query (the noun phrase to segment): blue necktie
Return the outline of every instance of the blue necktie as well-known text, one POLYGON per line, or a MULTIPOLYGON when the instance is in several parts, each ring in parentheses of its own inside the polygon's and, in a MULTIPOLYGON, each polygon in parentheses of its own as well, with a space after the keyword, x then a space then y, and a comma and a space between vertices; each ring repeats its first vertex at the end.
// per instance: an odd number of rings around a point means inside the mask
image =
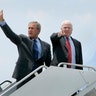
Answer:
POLYGON ((38 53, 38 47, 37 42, 34 38, 33 50, 34 58, 36 60, 38 59, 38 55, 39 51, 38 53))

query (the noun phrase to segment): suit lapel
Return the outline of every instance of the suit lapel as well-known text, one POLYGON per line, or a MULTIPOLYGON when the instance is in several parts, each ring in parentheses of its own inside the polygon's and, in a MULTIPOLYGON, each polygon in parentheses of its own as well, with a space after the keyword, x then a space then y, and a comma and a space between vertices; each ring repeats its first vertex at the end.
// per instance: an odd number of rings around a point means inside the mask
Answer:
POLYGON ((33 43, 34 43, 32 39, 29 46, 30 46, 31 53, 33 54, 33 43))
POLYGON ((42 42, 39 38, 41 46, 41 57, 39 58, 42 58, 45 51, 45 47, 46 48, 43 42, 43 40, 42 42))
POLYGON ((41 47, 41 56, 40 59, 43 55, 44 51, 44 45, 40 39, 41 47))
POLYGON ((74 39, 71 37, 72 40, 75 48, 75 52, 77 56, 78 50, 78 46, 77 48, 78 44, 75 39, 74 39))
POLYGON ((65 50, 66 49, 67 51, 66 42, 66 41, 64 37, 61 37, 60 42, 62 49, 65 50))

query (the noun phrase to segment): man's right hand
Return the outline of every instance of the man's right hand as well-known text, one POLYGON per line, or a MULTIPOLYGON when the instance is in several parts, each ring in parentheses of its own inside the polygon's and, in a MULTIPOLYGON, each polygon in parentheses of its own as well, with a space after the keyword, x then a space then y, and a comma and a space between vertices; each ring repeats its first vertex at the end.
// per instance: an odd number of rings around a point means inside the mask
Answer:
POLYGON ((4 21, 3 14, 3 10, 0 10, 0 21, 4 21))
POLYGON ((58 36, 61 37, 61 36, 65 36, 65 33, 61 31, 59 33, 58 31, 58 36))

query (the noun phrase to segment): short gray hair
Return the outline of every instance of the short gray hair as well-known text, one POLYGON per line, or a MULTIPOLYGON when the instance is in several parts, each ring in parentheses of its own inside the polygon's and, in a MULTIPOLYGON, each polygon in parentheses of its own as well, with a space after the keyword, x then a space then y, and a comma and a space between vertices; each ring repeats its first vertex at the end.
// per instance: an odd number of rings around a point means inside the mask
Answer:
POLYGON ((41 24, 37 21, 31 21, 30 23, 29 21, 29 25, 31 23, 36 23, 37 25, 37 29, 41 31, 41 24))

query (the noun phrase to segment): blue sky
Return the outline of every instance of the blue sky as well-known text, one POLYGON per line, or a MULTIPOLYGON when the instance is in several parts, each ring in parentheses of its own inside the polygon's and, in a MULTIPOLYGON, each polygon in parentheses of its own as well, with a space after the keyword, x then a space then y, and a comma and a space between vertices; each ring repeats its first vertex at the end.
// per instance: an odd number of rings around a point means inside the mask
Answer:
MULTIPOLYGON (((62 21, 66 19, 69 19, 73 24, 73 31, 72 36, 80 41, 81 41, 82 45, 83 58, 84 64, 85 65, 96 67, 95 63, 96 61, 96 56, 95 58, 96 52, 96 26, 95 28, 96 22, 96 13, 95 8, 96 4, 96 0, 33 0, 35 1, 31 0, 0 0, 0 9, 3 9, 4 13, 4 17, 6 21, 15 33, 19 34, 23 34, 27 35, 27 26, 28 22, 35 20, 39 21, 41 23, 42 29, 39 37, 47 42, 51 44, 50 40, 50 36, 53 32, 57 32, 60 31, 60 26, 62 21)), ((0 30, 0 45, 1 43, 0 50, 0 74, 0 82, 1 82, 6 79, 13 79, 11 78, 15 65, 15 64, 18 58, 18 53, 16 45, 15 45, 7 38, 6 37, 1 29, 0 30)))

